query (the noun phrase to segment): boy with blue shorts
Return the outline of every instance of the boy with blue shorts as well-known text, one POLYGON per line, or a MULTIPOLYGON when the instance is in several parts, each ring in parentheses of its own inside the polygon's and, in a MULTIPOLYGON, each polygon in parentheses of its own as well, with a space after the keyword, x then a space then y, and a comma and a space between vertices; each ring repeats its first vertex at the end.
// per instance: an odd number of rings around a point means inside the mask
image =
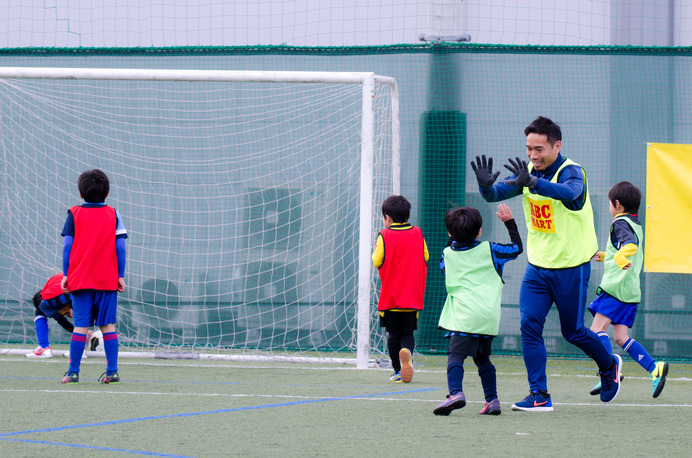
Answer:
POLYGON ((102 331, 107 364, 106 371, 99 379, 104 384, 120 383, 117 364, 118 354, 118 339, 115 329, 117 302, 117 293, 125 290, 124 274, 126 257, 125 240, 127 233, 119 213, 104 202, 109 193, 109 180, 105 173, 97 169, 82 172, 78 180, 78 189, 84 204, 70 208, 62 233, 64 238, 63 253, 63 277, 61 283, 62 291, 71 295, 73 305, 74 327, 70 345, 70 365, 61 383, 75 384, 79 382, 80 363, 87 341, 87 332, 92 325, 98 325, 102 331))
MULTIPOLYGON (((54 318, 67 332, 72 333, 74 329, 73 324, 67 318, 73 316, 72 309, 72 302, 69 294, 63 293, 61 286, 62 274, 58 273, 50 278, 46 283, 41 291, 37 292, 32 299, 35 310, 35 315, 34 322, 38 345, 34 351, 25 355, 29 358, 50 358, 53 356, 49 338, 49 333, 48 318, 54 318)), ((88 330, 88 340, 92 331, 88 330)), ((83 357, 87 357, 85 352, 83 357)))
MULTIPOLYGON (((641 200, 641 191, 631 183, 624 181, 616 184, 608 193, 610 212, 614 219, 610 229, 606 252, 597 252, 593 259, 604 263, 604 275, 597 290, 598 296, 588 307, 594 317, 591 330, 596 333, 607 350, 613 352, 607 331, 608 326, 612 323, 614 330, 614 340, 620 346, 638 363, 650 373, 653 387, 652 396, 657 399, 664 387, 668 370, 668 363, 661 361, 655 361, 640 343, 629 337, 627 329, 632 327, 641 297, 640 278, 643 262, 643 231, 637 215, 641 200)), ((593 395, 599 394, 601 390, 600 382, 589 392, 593 395)))

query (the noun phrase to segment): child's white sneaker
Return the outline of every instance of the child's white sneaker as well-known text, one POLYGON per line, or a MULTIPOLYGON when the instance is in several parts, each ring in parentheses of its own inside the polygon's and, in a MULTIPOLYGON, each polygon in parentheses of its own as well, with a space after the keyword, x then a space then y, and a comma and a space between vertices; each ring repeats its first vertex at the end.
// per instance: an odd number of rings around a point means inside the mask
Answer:
POLYGON ((50 358, 53 356, 52 351, 50 347, 42 348, 41 346, 37 346, 35 350, 33 352, 29 353, 26 354, 26 357, 31 358, 50 358))

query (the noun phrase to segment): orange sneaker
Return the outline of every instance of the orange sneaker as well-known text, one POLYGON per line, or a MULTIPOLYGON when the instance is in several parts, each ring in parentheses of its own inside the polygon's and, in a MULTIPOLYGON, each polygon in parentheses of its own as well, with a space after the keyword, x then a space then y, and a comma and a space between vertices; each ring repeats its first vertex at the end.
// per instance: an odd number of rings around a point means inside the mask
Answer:
POLYGON ((405 348, 402 348, 399 353, 399 356, 401 364, 401 368, 400 372, 402 383, 410 383, 413 377, 413 369, 411 359, 411 354, 409 350, 405 348))

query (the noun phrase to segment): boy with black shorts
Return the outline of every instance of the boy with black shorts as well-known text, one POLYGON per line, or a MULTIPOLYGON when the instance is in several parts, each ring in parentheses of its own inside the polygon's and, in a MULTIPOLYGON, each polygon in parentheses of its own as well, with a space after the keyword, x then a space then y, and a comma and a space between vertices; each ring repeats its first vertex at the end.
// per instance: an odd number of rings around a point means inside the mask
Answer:
POLYGON ((378 305, 380 316, 380 326, 386 328, 388 336, 388 348, 394 372, 389 380, 393 383, 410 383, 413 376, 413 368, 411 358, 415 345, 413 332, 417 327, 418 314, 424 308, 424 296, 429 255, 422 231, 408 222, 411 206, 407 199, 399 195, 394 195, 387 198, 382 205, 383 224, 385 228, 378 235, 372 259, 381 279, 381 287, 378 305))
POLYGON ((447 378, 449 393, 446 400, 434 409, 434 414, 446 416, 456 409, 463 408, 466 404, 463 383, 464 372, 463 363, 467 356, 471 356, 477 367, 483 388, 486 402, 479 414, 488 415, 500 415, 501 411, 496 386, 496 370, 490 359, 492 342, 499 330, 503 281, 502 276, 504 264, 518 257, 523 251, 522 241, 515 221, 508 206, 500 203, 497 214, 499 219, 504 222, 509 233, 511 244, 502 244, 478 241, 482 231, 482 217, 478 210, 468 207, 453 208, 446 213, 445 222, 450 238, 450 243, 444 250, 440 265, 445 277, 447 296, 440 318, 438 326, 449 340, 447 378))

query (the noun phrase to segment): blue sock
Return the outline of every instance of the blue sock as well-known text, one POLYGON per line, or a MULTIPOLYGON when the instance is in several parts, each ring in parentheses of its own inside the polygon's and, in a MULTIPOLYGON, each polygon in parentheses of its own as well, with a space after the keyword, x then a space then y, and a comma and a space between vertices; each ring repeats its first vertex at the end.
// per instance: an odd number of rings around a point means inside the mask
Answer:
POLYGON ((478 373, 480 377, 483 389, 486 402, 489 402, 498 397, 497 395, 496 380, 496 370, 494 364, 486 364, 478 367, 478 373))
POLYGON ((82 334, 75 332, 73 332, 70 343, 70 362, 68 370, 70 374, 79 373, 80 369, 81 361, 86 345, 86 334, 82 334))
POLYGON ((464 372, 463 365, 456 363, 448 364, 447 373, 448 387, 450 395, 454 395, 459 392, 463 391, 463 382, 464 372))
POLYGON ((612 354, 612 346, 608 334, 604 331, 601 332, 598 332, 597 335, 599 338, 601 342, 607 351, 612 354))
POLYGON ((38 340, 38 344, 43 348, 47 348, 50 346, 48 334, 49 330, 47 319, 45 316, 40 315, 35 317, 35 327, 36 335, 38 340))
POLYGON ((655 361, 648 353, 641 344, 636 341, 631 337, 625 344, 622 348, 629 354, 631 358, 642 366, 646 370, 650 373, 655 367, 655 361))
POLYGON ((103 334, 104 345, 104 349, 106 356, 107 362, 107 366, 106 371, 109 376, 117 373, 118 369, 118 346, 119 346, 117 334, 116 332, 112 332, 103 334))

